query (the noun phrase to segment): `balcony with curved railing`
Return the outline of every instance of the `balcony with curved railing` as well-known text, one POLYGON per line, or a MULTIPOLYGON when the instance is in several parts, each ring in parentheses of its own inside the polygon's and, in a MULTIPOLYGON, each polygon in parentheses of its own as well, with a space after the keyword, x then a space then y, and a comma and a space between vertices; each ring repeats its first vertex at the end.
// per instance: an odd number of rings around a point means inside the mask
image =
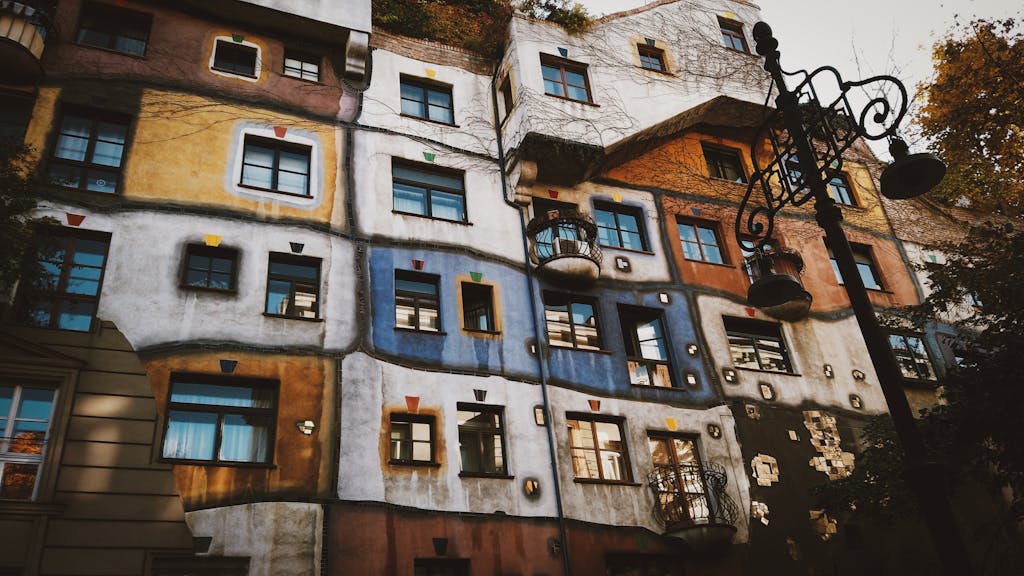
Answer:
POLYGON ((802 258, 795 249, 783 247, 769 248, 748 257, 746 261, 747 271, 752 283, 748 290, 748 304, 777 319, 791 321, 800 320, 808 315, 812 300, 811 294, 805 290, 800 279, 804 266, 802 258))
POLYGON ((591 284, 599 277, 602 255, 597 239, 597 226, 589 216, 576 212, 552 211, 536 217, 528 223, 526 231, 530 242, 530 259, 544 277, 555 282, 578 286, 591 284))
POLYGON ((725 467, 713 462, 693 463, 657 466, 648 476, 648 484, 655 498, 655 515, 665 527, 665 536, 682 539, 693 551, 710 551, 728 546, 737 530, 736 525, 738 509, 726 490, 728 479, 725 467))
POLYGON ((25 81, 29 82, 37 80, 42 74, 41 59, 48 35, 53 30, 53 6, 48 3, 28 0, 17 1, 7 0, 0 0, 0 60, 5 63, 5 80, 18 82, 25 81))

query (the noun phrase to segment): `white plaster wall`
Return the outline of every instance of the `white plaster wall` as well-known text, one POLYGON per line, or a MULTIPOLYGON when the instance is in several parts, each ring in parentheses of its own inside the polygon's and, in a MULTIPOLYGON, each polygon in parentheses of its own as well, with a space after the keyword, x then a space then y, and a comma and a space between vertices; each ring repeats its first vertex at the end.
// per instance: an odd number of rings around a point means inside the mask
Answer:
POLYGON ((284 502, 262 502, 186 512, 186 521, 194 536, 208 536, 213 537, 208 556, 250 557, 249 576, 314 576, 320 574, 323 518, 322 507, 317 504, 284 502))
MULTIPOLYGON (((855 318, 851 316, 839 320, 827 321, 809 318, 796 322, 779 322, 756 310, 754 319, 780 324, 795 374, 737 368, 738 383, 728 383, 721 379, 723 391, 726 396, 764 402, 759 386, 760 381, 770 383, 775 391, 775 403, 793 407, 806 403, 854 411, 848 396, 855 394, 863 399, 863 413, 874 414, 887 411, 887 406, 855 318), (824 363, 832 364, 834 378, 828 379, 824 373, 824 363), (866 375, 865 381, 854 381, 852 370, 859 370, 866 375)), ((721 377, 723 368, 734 368, 722 316, 748 318, 747 307, 719 297, 701 294, 697 300, 703 329, 717 374, 721 377)))
MULTIPOLYGON (((379 48, 373 51, 373 66, 371 87, 364 94, 360 123, 422 138, 462 150, 486 155, 496 158, 497 153, 489 75, 480 75, 459 67, 438 65, 430 62, 423 62, 379 48), (455 126, 401 115, 400 78, 402 74, 428 82, 435 82, 451 85, 455 126)), ((439 155, 447 152, 443 149, 438 149, 439 155)))
POLYGON ((506 149, 515 148, 526 131, 535 131, 570 140, 605 146, 722 94, 758 103, 764 102, 768 84, 761 57, 728 49, 722 45, 718 16, 742 22, 749 47, 753 51, 752 27, 759 19, 759 9, 755 6, 736 2, 682 1, 653 8, 633 15, 598 21, 583 34, 571 35, 558 25, 514 17, 512 24, 512 45, 505 62, 515 67, 517 106, 524 108, 512 120, 523 124, 506 131, 506 149), (545 95, 539 54, 560 55, 558 47, 568 49, 567 59, 587 65, 593 104, 574 102, 545 95), (656 46, 665 50, 670 74, 645 71, 639 66, 636 45, 648 37, 657 41, 656 46))
MULTIPOLYGON (((349 241, 301 227, 273 225, 227 218, 163 212, 136 211, 113 213, 95 213, 76 207, 69 211, 86 216, 80 228, 112 233, 97 317, 114 322, 136 348, 186 341, 227 341, 263 346, 306 346, 320 348, 344 348, 356 338, 354 252, 349 241), (290 242, 304 243, 302 255, 321 259, 320 321, 308 321, 264 316, 269 252, 291 253, 290 242), (220 293, 179 288, 186 243, 204 244, 204 234, 221 235, 221 246, 239 249, 237 293, 220 293)), ((63 208, 49 207, 40 211, 61 221, 65 218, 63 208)))
POLYGON ((346 357, 342 365, 342 411, 341 415, 339 497, 344 500, 379 501, 422 509, 490 513, 498 510, 513 516, 552 517, 556 516, 553 486, 545 429, 534 422, 533 407, 542 403, 540 386, 494 377, 483 377, 416 370, 382 362, 358 352, 346 357), (458 436, 457 402, 476 403, 473 389, 487 390, 485 405, 503 406, 508 473, 515 478, 462 478, 458 436), (443 436, 444 453, 438 455, 439 467, 388 465, 386 451, 380 448, 388 442, 388 424, 385 420, 385 405, 399 412, 407 412, 405 396, 418 396, 421 413, 441 412, 435 424, 435 443, 443 436), (536 500, 525 498, 522 488, 523 481, 530 477, 539 479, 542 495, 536 500))
POLYGON ((295 14, 307 18, 351 29, 369 32, 371 28, 371 0, 243 0, 242 1, 287 13, 295 14))
POLYGON ((401 136, 367 133, 357 135, 355 146, 355 207, 357 227, 364 234, 402 240, 415 240, 464 246, 518 262, 523 262, 518 211, 504 202, 501 191, 500 174, 495 163, 485 159, 434 149, 437 154, 433 163, 424 161, 423 151, 432 149, 422 142, 401 136), (469 223, 449 221, 393 212, 392 171, 392 157, 464 171, 465 203, 469 223))

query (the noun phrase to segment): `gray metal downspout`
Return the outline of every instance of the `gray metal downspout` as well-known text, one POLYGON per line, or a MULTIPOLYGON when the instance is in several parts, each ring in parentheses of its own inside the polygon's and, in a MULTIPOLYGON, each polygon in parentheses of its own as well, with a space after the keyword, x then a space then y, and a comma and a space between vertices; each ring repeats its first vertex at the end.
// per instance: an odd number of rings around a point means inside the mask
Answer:
POLYGON ((539 311, 537 305, 526 230, 526 216, 523 207, 509 200, 501 124, 498 114, 498 106, 496 83, 501 61, 496 64, 491 83, 492 106, 503 200, 509 205, 517 209, 520 217, 521 235, 527 284, 535 343, 535 354, 540 375, 540 383, 548 443, 549 458, 554 482, 554 495, 555 499, 564 576, 571 576, 565 519, 561 494, 552 416, 547 387, 547 369, 541 353, 541 337, 540 326, 537 320, 539 311))

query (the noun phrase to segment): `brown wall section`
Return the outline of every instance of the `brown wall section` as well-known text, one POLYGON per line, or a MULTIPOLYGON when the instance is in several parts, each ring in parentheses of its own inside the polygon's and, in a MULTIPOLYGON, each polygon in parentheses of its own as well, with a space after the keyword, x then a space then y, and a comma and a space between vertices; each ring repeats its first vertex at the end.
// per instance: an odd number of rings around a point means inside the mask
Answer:
POLYGON ((331 466, 335 413, 334 360, 311 357, 294 357, 265 354, 227 352, 218 354, 199 354, 149 359, 146 364, 161 417, 156 433, 156 456, 160 457, 171 373, 182 372, 221 375, 220 359, 237 360, 237 366, 232 376, 274 379, 279 381, 274 457, 271 466, 206 465, 174 464, 174 474, 186 511, 243 502, 331 496, 331 466), (296 422, 308 420, 317 423, 313 435, 305 436, 297 429, 296 422))

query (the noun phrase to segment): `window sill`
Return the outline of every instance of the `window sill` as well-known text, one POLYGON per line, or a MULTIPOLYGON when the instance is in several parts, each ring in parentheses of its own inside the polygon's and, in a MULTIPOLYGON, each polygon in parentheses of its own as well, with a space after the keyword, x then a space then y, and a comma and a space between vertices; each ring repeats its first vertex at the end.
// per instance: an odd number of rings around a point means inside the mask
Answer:
POLYGON ((464 220, 452 220, 428 215, 405 212, 396 210, 392 210, 392 214, 412 216, 437 221, 468 226, 472 226, 472 223, 464 220))
POLYGON ((213 71, 228 75, 251 80, 258 80, 259 76, 252 74, 253 75, 248 74, 240 73, 236 71, 217 67, 212 65, 209 69, 213 71))
POLYGON ((697 260, 684 257, 684 261, 715 266, 721 267, 729 269, 736 269, 736 266, 731 264, 726 263, 722 263, 712 262, 704 260, 697 260))
POLYGON ((577 351, 582 352, 595 353, 607 355, 611 355, 613 351, 602 349, 590 349, 580 348, 569 346, 564 346, 553 344, 549 342, 549 349, 556 349, 570 351, 577 351))
POLYGON ((498 479, 499 480, 511 480, 515 478, 514 476, 505 474, 480 473, 476 472, 468 472, 464 471, 459 473, 459 477, 464 478, 498 479))
POLYGON ((299 320, 309 322, 324 322, 323 318, 311 318, 299 316, 276 314, 265 312, 262 314, 266 317, 293 320, 299 320))
POLYGON ((769 374, 776 374, 780 375, 789 376, 801 377, 802 374, 794 372, 788 372, 768 370, 750 368, 746 367, 734 367, 734 369, 739 370, 750 372, 769 374))
POLYGON ((664 76, 672 77, 676 77, 676 75, 670 71, 666 70, 659 70, 642 66, 638 66, 638 68, 646 72, 649 72, 664 76))
POLYGON ((578 484, 592 484, 603 485, 622 486, 637 487, 642 486, 642 484, 630 481, 605 480, 599 479, 583 478, 575 477, 574 482, 578 484))
POLYGON ((485 330, 462 328, 462 330, 470 336, 476 337, 487 338, 500 337, 502 333, 501 331, 497 331, 485 330))
POLYGON ((443 336, 447 336, 447 333, 443 331, 436 331, 424 330, 399 326, 395 326, 394 330, 398 332, 405 332, 409 333, 430 335, 443 336))
POLYGON ((314 197, 309 194, 301 194, 289 192, 266 188, 249 185, 242 183, 236 184, 241 188, 258 191, 300 198, 311 199, 314 197))
POLYGON ((422 117, 404 113, 400 113, 401 117, 417 120, 448 127, 455 128, 459 128, 460 126, 456 124, 435 120, 430 118, 422 117))
POLYGON ((390 459, 387 463, 391 465, 425 467, 440 468, 441 464, 438 462, 430 462, 418 461, 404 460, 390 459))
POLYGON ((145 60, 147 59, 145 55, 140 55, 100 46, 90 44, 77 41, 73 41, 71 44, 79 47, 98 50, 109 53, 121 55, 140 60, 145 60))
POLYGON ((256 469, 277 469, 276 465, 272 463, 240 462, 215 461, 205 460, 192 460, 178 459, 160 458, 158 462, 174 465, 183 465, 207 467, 251 468, 256 469))
POLYGON ((600 105, 599 105, 591 101, 584 101, 571 98, 548 93, 545 92, 545 95, 549 97, 568 102, 576 103, 594 107, 599 109, 600 105))
POLYGON ((201 292, 205 292, 215 294, 222 294, 226 295, 237 296, 237 288, 221 289, 202 286, 197 286, 185 284, 179 284, 179 288, 183 290, 201 292))

